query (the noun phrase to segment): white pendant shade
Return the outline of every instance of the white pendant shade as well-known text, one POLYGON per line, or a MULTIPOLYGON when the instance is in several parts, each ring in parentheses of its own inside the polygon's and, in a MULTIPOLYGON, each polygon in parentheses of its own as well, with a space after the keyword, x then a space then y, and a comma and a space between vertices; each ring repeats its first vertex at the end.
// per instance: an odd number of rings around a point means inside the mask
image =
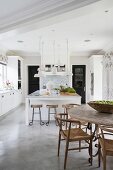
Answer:
POLYGON ((72 74, 70 70, 69 57, 69 53, 68 38, 66 41, 66 61, 64 61, 65 64, 61 64, 59 56, 61 55, 59 53, 57 64, 55 61, 55 50, 56 44, 54 39, 52 46, 53 44, 53 55, 54 59, 53 64, 48 64, 51 65, 51 68, 48 72, 46 69, 45 65, 43 63, 43 59, 44 55, 43 51, 44 47, 44 42, 41 43, 41 39, 39 44, 40 48, 39 47, 41 54, 41 65, 38 69, 36 75, 35 73, 34 77, 42 77, 48 75, 53 75, 68 76, 72 76, 72 74), (65 70, 63 70, 65 71, 61 70, 61 66, 64 65, 65 70))

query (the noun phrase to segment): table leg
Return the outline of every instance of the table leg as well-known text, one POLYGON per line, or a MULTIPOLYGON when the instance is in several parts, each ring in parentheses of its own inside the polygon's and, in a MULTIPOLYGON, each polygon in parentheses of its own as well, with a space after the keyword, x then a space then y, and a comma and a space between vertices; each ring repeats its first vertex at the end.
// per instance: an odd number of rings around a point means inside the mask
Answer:
MULTIPOLYGON (((92 134, 93 136, 93 142, 95 142, 98 140, 98 126, 99 125, 95 124, 95 128, 92 134)), ((97 149, 97 151, 94 155, 93 153, 93 157, 96 157, 97 156, 99 152, 98 153, 99 149, 97 149)), ((97 148, 98 148, 98 144, 96 143, 95 146, 97 148)))

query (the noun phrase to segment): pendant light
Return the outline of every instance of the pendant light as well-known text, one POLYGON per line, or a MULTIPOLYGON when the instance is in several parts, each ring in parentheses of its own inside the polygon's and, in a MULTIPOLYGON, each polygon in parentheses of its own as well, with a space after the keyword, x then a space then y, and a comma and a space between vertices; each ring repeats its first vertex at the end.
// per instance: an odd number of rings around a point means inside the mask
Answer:
POLYGON ((70 69, 69 56, 69 42, 67 38, 66 42, 67 48, 67 63, 66 72, 66 76, 72 76, 73 75, 70 70, 69 67, 70 69), (69 65, 69 66, 68 67, 68 65, 69 65))
POLYGON ((57 70, 56 66, 55 65, 55 39, 53 42, 53 50, 54 62, 54 66, 52 68, 52 73, 55 74, 56 74, 57 70))
POLYGON ((41 43, 41 38, 40 36, 39 43, 39 49, 41 56, 41 65, 37 70, 38 74, 37 72, 34 76, 35 78, 38 77, 42 77, 43 75, 44 70, 45 71, 43 64, 43 54, 44 42, 41 43))

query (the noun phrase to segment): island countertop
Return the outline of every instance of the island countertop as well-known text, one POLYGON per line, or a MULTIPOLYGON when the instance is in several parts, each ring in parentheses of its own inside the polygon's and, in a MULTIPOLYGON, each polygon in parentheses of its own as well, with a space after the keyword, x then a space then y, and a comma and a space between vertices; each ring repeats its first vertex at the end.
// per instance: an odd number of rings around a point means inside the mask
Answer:
MULTIPOLYGON (((31 94, 26 96, 26 97, 25 118, 26 125, 29 125, 29 121, 31 120, 32 111, 31 106, 33 104, 42 104, 43 106, 41 110, 42 112, 42 119, 46 121, 47 119, 47 109, 46 105, 51 104, 57 104, 58 106, 58 107, 57 111, 59 112, 63 112, 63 110, 62 105, 65 104, 73 103, 81 105, 81 96, 80 96, 77 94, 70 96, 72 95, 63 95, 57 94, 59 95, 54 94, 48 95, 40 95, 39 91, 37 91, 31 94)), ((54 117, 53 118, 54 120, 54 117)))
POLYGON ((58 94, 57 96, 57 94, 45 95, 41 95, 40 96, 39 91, 35 91, 37 92, 31 93, 29 96, 28 94, 26 98, 30 99, 34 99, 32 98, 39 100, 67 100, 71 99, 72 100, 76 98, 79 98, 81 101, 81 96, 76 93, 75 95, 70 95, 72 94, 68 95, 62 95, 58 94))

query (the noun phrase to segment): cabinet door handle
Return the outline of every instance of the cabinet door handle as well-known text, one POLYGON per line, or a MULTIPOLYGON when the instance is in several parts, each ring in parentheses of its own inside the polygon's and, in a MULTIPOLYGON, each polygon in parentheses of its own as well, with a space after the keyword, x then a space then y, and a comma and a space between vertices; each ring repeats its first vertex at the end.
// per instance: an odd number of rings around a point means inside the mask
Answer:
POLYGON ((11 95, 11 94, 10 93, 10 95, 11 95))
POLYGON ((13 92, 13 94, 14 94, 14 93, 13 92))
POLYGON ((3 95, 2 98, 4 97, 3 95))

